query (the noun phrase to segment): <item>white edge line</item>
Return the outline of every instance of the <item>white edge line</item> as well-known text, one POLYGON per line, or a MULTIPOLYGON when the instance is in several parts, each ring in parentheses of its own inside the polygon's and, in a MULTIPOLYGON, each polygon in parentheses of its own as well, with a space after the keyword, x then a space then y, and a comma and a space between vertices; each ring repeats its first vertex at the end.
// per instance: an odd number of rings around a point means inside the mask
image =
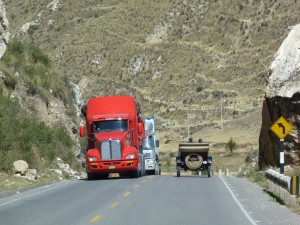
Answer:
POLYGON ((48 191, 64 186, 71 183, 76 182, 74 181, 66 183, 65 183, 61 185, 41 191, 31 195, 25 196, 26 197, 19 198, 6 202, 2 204, 0 204, 0 208, 1 207, 8 204, 21 200, 35 196, 48 191))
POLYGON ((251 223, 253 225, 257 225, 255 221, 253 220, 249 214, 244 208, 237 198, 236 197, 235 195, 231 190, 227 184, 221 176, 218 177, 222 180, 222 181, 232 196, 235 201, 246 217, 251 223))

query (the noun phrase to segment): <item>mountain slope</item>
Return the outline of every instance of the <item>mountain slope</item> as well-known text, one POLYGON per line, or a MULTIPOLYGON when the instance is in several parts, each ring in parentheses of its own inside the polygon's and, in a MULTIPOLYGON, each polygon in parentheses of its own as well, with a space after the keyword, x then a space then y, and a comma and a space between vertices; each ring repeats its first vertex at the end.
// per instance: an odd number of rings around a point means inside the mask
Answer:
MULTIPOLYGON (((288 32, 288 27, 299 23, 299 1, 274 1, 252 0, 241 2, 237 0, 145 1, 127 0, 123 1, 111 0, 61 1, 55 0, 23 1, 11 0, 6 3, 11 32, 25 41, 31 42, 38 45, 52 56, 53 61, 64 75, 83 88, 84 99, 99 95, 126 94, 134 95, 141 103, 144 115, 156 115, 159 128, 169 134, 175 132, 173 128, 169 130, 167 128, 186 125, 186 116, 189 111, 190 124, 199 124, 191 132, 196 132, 204 126, 218 124, 220 119, 220 98, 222 98, 224 120, 228 121, 255 112, 256 119, 248 121, 259 125, 261 121, 259 115, 270 64, 275 53, 288 32), (26 23, 31 23, 28 30, 20 32, 21 27, 26 23)), ((186 128, 181 128, 178 132, 185 132, 186 128)))

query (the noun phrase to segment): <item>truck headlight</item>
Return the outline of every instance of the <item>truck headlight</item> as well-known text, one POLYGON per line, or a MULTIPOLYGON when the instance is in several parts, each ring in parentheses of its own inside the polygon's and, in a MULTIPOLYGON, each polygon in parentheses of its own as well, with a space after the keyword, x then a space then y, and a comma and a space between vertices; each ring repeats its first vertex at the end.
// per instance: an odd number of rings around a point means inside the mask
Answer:
POLYGON ((126 156, 126 159, 135 159, 135 154, 130 154, 126 156))
POLYGON ((147 159, 147 163, 151 165, 153 165, 155 163, 154 159, 147 159))
POLYGON ((97 158, 95 157, 87 157, 87 159, 89 162, 93 162, 97 161, 97 158))

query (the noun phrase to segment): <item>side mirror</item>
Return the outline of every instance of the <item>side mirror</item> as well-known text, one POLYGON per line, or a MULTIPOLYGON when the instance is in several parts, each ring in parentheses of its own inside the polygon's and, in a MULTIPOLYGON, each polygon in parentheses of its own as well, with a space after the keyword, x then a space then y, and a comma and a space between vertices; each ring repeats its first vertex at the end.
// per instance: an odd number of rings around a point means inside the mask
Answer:
POLYGON ((155 142, 157 148, 158 146, 159 148, 159 140, 156 140, 156 144, 155 142))
POLYGON ((144 128, 143 123, 138 123, 138 133, 141 134, 144 132, 144 128))
POLYGON ((84 137, 85 135, 85 131, 84 126, 80 126, 80 137, 84 137))

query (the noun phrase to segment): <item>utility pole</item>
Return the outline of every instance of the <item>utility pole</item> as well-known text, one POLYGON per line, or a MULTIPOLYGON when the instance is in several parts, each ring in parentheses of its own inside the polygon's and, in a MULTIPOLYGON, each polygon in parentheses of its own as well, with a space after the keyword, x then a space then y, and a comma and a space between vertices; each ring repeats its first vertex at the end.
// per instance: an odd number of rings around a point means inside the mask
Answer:
POLYGON ((221 107, 221 128, 223 131, 223 92, 220 92, 221 105, 220 103, 221 107))
POLYGON ((189 113, 189 102, 188 105, 188 109, 187 113, 188 125, 188 141, 190 137, 190 130, 189 119, 190 119, 189 116, 190 118, 189 113))
POLYGON ((187 117, 188 115, 188 140, 190 137, 190 131, 189 118, 189 111, 187 117))

